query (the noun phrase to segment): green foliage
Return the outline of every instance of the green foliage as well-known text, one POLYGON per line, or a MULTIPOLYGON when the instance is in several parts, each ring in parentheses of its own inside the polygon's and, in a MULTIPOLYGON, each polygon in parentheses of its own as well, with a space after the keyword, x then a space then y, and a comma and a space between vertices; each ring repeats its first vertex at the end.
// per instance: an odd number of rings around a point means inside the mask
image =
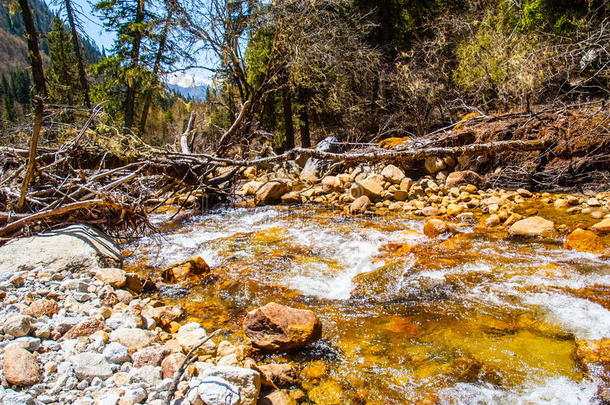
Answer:
POLYGON ((57 18, 53 20, 53 26, 52 30, 48 35, 50 63, 46 72, 47 82, 47 87, 50 99, 55 103, 69 105, 81 99, 81 89, 78 81, 77 60, 71 41, 71 37, 62 21, 57 18))
POLYGON ((575 0, 526 0, 522 7, 522 16, 520 22, 522 29, 526 31, 542 30, 546 29, 559 34, 567 34, 583 26, 588 11, 589 1, 575 0))
POLYGON ((473 37, 468 38, 459 44, 456 50, 456 55, 458 64, 453 75, 454 82, 463 89, 476 94, 485 101, 496 98, 505 103, 519 101, 524 97, 529 97, 551 76, 549 63, 550 53, 538 38, 514 30, 515 24, 518 24, 518 16, 505 4, 501 4, 484 18, 478 26, 473 37))

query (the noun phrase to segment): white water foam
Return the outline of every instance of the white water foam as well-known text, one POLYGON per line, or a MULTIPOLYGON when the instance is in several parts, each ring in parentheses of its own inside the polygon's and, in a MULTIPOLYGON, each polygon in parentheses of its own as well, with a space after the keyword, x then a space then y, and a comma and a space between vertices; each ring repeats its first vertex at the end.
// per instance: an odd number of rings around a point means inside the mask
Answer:
POLYGON ((564 377, 547 379, 543 384, 526 387, 513 391, 503 391, 487 385, 478 385, 467 383, 459 383, 450 388, 444 389, 439 392, 439 403, 443 405, 561 405, 588 405, 599 404, 595 397, 599 382, 588 380, 577 382, 564 377))
POLYGON ((547 312, 551 322, 555 322, 562 326, 564 330, 574 334, 577 339, 597 340, 610 337, 610 312, 602 306, 589 300, 562 295, 554 293, 536 293, 534 294, 526 294, 523 298, 524 303, 541 307, 547 312))

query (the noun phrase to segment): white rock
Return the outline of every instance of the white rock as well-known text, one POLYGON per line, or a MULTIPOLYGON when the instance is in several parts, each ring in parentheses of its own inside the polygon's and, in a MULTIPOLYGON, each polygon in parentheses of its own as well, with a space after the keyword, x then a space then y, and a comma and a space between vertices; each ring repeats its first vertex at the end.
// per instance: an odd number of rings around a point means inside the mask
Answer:
MULTIPOLYGON (((183 349, 187 352, 199 344, 204 339, 207 337, 207 333, 203 327, 199 323, 191 322, 180 327, 176 335, 176 339, 183 349)), ((204 344, 200 349, 207 354, 214 354, 216 348, 214 343, 210 340, 204 344)))
POLYGON ((103 351, 103 355, 108 362, 113 363, 120 364, 130 360, 130 358, 127 347, 119 343, 115 342, 112 342, 107 345, 103 351))
POLYGON ((161 367, 157 367, 149 365, 137 368, 132 368, 129 373, 129 380, 132 382, 143 382, 151 386, 155 386, 161 382, 162 378, 162 372, 161 367))
POLYGON ((145 390, 141 388, 136 388, 134 389, 126 389, 124 395, 119 401, 119 405, 133 405, 142 402, 146 399, 147 395, 145 390))
MULTIPOLYGON (((258 397, 260 393, 261 380, 259 372, 249 369, 237 367, 221 366, 207 368, 200 377, 202 380, 202 385, 211 378, 219 378, 229 382, 238 389, 240 401, 236 403, 240 405, 256 405, 258 397)), ((202 400, 206 401, 202 396, 202 400)))
POLYGON ((200 398, 205 404, 224 405, 240 405, 245 403, 241 399, 239 388, 232 384, 228 380, 218 377, 210 376, 202 381, 197 388, 197 392, 200 398))
POLYGON ((120 251, 111 239, 90 227, 81 225, 76 225, 38 236, 17 239, 8 243, 0 248, 0 273, 13 273, 22 269, 31 269, 43 266, 46 272, 51 273, 78 266, 86 268, 98 268, 98 256, 105 256, 120 261, 120 251))
POLYGON ((111 367, 102 354, 90 352, 85 352, 72 356, 70 360, 74 364, 75 374, 78 379, 88 379, 90 380, 96 377, 104 379, 109 377, 113 374, 111 367))

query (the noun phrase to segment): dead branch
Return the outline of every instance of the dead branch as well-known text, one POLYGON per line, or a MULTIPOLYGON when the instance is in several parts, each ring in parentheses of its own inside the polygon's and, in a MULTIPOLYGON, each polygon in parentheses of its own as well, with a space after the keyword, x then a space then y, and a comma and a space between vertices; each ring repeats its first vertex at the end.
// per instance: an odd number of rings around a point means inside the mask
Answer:
POLYGON ((30 139, 28 162, 26 174, 22 183, 20 195, 17 206, 18 211, 22 211, 24 209, 27 197, 29 186, 34 176, 36 165, 36 158, 39 139, 42 124, 44 109, 42 98, 36 95, 35 99, 36 105, 35 109, 34 124, 32 135, 30 139))

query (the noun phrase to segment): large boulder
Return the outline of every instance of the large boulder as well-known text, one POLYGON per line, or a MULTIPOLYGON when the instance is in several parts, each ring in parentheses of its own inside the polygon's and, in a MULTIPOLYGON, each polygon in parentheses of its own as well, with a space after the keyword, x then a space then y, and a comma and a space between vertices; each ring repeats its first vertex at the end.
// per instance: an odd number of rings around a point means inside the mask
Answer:
POLYGON ((153 332, 139 328, 125 327, 121 327, 111 332, 110 337, 110 341, 117 342, 127 347, 131 352, 135 352, 137 350, 150 345, 156 340, 156 336, 153 332))
POLYGON ((291 183, 287 180, 273 180, 266 183, 259 188, 256 193, 254 201, 256 205, 262 205, 279 203, 283 195, 291 191, 291 183))
POLYGON ((28 386, 38 383, 42 377, 41 371, 36 358, 33 354, 16 344, 10 344, 5 349, 3 357, 3 374, 8 383, 19 386, 28 386))
MULTIPOLYGON (((200 344, 208 336, 206 331, 198 322, 190 322, 180 327, 176 335, 176 339, 185 352, 189 351, 200 344)), ((215 353, 216 347, 214 343, 210 339, 199 349, 209 354, 215 353)))
POLYGON ((462 185, 468 185, 470 184, 475 186, 478 188, 482 188, 486 186, 486 180, 475 172, 468 170, 463 171, 458 171, 450 173, 447 177, 445 184, 447 188, 456 187, 462 185))
POLYGON ((330 193, 334 191, 340 191, 342 188, 342 183, 337 176, 327 176, 322 179, 321 184, 323 192, 328 193, 330 193))
POLYGON ((254 345, 265 350, 276 351, 286 351, 301 348, 319 339, 322 333, 322 326, 320 320, 312 311, 297 309, 272 302, 262 307, 248 312, 243 324, 244 332, 251 340, 254 345))
MULTIPOLYGON (((301 180, 309 182, 314 182, 318 180, 318 173, 323 169, 326 164, 322 161, 314 158, 309 158, 305 163, 300 175, 301 180)), ((340 153, 342 150, 339 140, 335 137, 327 137, 318 143, 315 149, 321 152, 340 153)))
POLYGON ((63 229, 26 238, 17 239, 8 243, 0 248, 0 276, 4 273, 8 274, 21 270, 28 270, 43 266, 46 272, 51 273, 62 270, 68 267, 76 267, 88 269, 98 269, 101 260, 108 259, 118 262, 122 259, 120 250, 109 237, 91 227, 83 225, 74 225, 63 229))
POLYGON ((509 233, 511 236, 522 237, 544 237, 553 236, 555 233, 555 228, 554 223, 539 216, 533 216, 518 221, 511 225, 509 229, 509 233))
POLYGON ((442 159, 438 157, 429 157, 425 159, 424 164, 425 169, 427 173, 432 174, 436 174, 436 173, 446 169, 448 167, 447 166, 443 159, 442 159))

